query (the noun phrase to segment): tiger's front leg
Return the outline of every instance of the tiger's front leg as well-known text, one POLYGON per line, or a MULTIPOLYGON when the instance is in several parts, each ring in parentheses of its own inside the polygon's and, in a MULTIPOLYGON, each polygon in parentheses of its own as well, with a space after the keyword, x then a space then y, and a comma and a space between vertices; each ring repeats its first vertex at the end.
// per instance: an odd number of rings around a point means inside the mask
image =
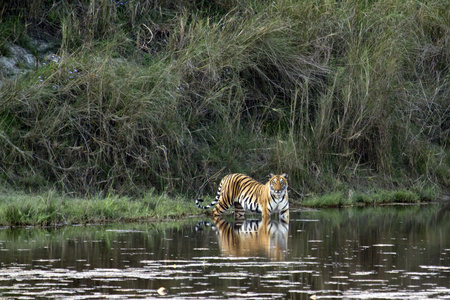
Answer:
POLYGON ((282 203, 281 207, 279 209, 279 219, 285 221, 285 222, 289 222, 289 202, 286 194, 286 196, 283 202, 282 203))
POLYGON ((280 219, 281 220, 287 223, 289 223, 289 209, 288 209, 284 211, 280 211, 279 217, 280 219))
POLYGON ((245 218, 245 212, 243 206, 237 201, 235 201, 234 204, 234 212, 235 220, 244 220, 245 218))

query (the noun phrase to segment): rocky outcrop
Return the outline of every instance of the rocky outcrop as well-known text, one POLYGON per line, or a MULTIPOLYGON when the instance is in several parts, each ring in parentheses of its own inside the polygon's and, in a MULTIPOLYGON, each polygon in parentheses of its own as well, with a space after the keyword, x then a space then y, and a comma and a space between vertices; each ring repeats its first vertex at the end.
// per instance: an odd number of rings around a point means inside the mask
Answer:
POLYGON ((52 44, 42 41, 34 40, 30 42, 37 51, 38 56, 33 55, 30 51, 16 44, 10 43, 6 45, 9 55, 7 56, 0 56, 0 90, 3 85, 3 81, 17 77, 38 66, 40 58, 45 57, 48 51, 52 48, 52 44))

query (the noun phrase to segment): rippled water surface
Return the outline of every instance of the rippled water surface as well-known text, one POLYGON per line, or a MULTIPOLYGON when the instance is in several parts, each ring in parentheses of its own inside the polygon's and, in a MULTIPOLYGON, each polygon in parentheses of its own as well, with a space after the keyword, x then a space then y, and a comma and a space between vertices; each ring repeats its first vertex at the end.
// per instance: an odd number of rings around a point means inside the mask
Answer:
POLYGON ((206 218, 174 222, 75 227, 48 230, 36 229, 0 229, 0 298, 29 299, 47 298, 68 299, 101 299, 108 298, 125 299, 148 298, 206 299, 225 298, 266 299, 450 299, 450 213, 447 206, 428 205, 334 210, 302 211, 292 212, 289 225, 274 221, 267 223, 252 219, 241 224, 233 224, 232 219, 213 221, 206 218))

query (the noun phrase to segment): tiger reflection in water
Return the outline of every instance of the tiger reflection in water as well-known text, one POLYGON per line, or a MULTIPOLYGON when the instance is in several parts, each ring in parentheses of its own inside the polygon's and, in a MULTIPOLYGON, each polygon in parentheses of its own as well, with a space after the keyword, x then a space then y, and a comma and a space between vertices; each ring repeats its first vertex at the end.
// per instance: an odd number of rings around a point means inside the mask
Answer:
POLYGON ((207 222, 202 222, 196 225, 196 231, 201 230, 202 225, 211 226, 216 232, 219 237, 219 244, 224 255, 239 256, 263 256, 275 260, 284 260, 286 256, 289 226, 289 223, 282 219, 279 221, 271 220, 267 218, 260 220, 236 220, 235 223, 230 223, 220 217, 213 218, 214 225, 207 222))

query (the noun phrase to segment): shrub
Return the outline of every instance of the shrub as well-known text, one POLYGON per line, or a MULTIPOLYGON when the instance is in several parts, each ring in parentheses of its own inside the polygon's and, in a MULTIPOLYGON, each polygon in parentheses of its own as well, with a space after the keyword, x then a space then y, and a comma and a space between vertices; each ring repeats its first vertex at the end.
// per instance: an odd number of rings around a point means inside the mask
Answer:
POLYGON ((276 2, 238 1, 208 4, 203 1, 163 1, 159 7, 151 2, 82 1, 50 3, 35 0, 25 3, 7 2, 11 9, 1 15, 29 22, 30 26, 21 27, 24 34, 31 36, 43 31, 59 40, 61 46, 56 59, 40 60, 40 67, 22 78, 6 82, 0 92, 0 166, 4 179, 19 187, 33 188, 43 181, 67 192, 94 194, 103 191, 129 195, 142 194, 153 187, 160 192, 190 194, 215 191, 219 179, 227 172, 244 172, 262 181, 269 172, 287 172, 291 177, 291 187, 301 195, 300 189, 319 193, 334 190, 336 184, 392 186, 408 186, 429 181, 448 187, 448 108, 449 90, 448 1, 430 1, 426 3, 395 1, 326 1, 322 3, 307 1, 280 1, 276 2))

